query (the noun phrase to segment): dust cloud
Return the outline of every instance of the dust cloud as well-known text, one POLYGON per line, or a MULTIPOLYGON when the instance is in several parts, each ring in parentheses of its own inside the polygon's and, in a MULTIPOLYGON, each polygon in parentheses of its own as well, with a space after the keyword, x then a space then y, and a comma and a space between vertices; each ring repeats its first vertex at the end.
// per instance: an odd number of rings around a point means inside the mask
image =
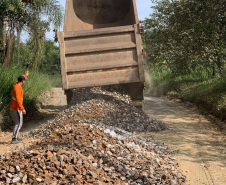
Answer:
POLYGON ((145 65, 144 65, 145 81, 145 89, 144 94, 150 94, 153 90, 153 84, 154 86, 153 81, 151 75, 151 70, 150 72, 149 66, 146 59, 143 59, 145 65))

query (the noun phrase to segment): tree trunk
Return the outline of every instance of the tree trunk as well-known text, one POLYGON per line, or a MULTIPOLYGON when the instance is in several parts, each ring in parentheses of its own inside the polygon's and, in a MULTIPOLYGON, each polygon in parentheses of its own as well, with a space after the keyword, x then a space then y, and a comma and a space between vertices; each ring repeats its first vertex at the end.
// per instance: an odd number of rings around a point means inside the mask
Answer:
POLYGON ((6 36, 7 38, 6 31, 7 23, 6 18, 3 18, 1 21, 2 25, 0 26, 4 26, 2 28, 2 39, 1 54, 1 63, 3 64, 5 60, 6 54, 6 36))
POLYGON ((20 62, 20 57, 19 59, 20 55, 20 40, 22 29, 24 25, 24 22, 23 21, 19 21, 17 27, 16 25, 17 29, 16 27, 17 32, 17 36, 18 48, 18 65, 20 62))
POLYGON ((17 29, 17 37, 18 51, 18 65, 20 62, 20 58, 19 60, 20 54, 20 39, 22 27, 21 29, 20 25, 17 29))
POLYGON ((213 66, 212 76, 215 77, 215 66, 213 66))
POLYGON ((222 62, 221 57, 218 51, 216 51, 217 60, 215 61, 214 61, 217 66, 219 70, 220 75, 222 75, 222 62))
POLYGON ((11 21, 9 28, 8 35, 6 41, 5 53, 5 57, 3 61, 3 67, 10 67, 12 62, 13 55, 15 43, 14 28, 14 26, 12 22, 11 21))

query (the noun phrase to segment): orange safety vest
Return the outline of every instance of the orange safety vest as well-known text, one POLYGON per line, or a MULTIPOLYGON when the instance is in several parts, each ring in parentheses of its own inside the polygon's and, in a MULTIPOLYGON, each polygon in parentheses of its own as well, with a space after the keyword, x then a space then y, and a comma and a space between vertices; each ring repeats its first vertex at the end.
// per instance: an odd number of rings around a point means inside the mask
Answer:
MULTIPOLYGON (((21 86, 19 84, 18 86, 18 81, 14 83, 12 93, 12 97, 10 107, 10 109, 16 111, 21 110, 25 110, 25 109, 23 105, 23 90, 21 86)), ((28 75, 24 74, 25 78, 27 78, 27 76, 28 75)))

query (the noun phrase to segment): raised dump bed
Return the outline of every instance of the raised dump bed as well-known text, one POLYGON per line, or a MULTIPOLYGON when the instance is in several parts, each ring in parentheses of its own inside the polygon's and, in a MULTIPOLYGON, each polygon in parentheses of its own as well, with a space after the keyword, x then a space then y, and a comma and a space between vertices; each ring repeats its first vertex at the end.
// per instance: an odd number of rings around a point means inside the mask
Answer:
POLYGON ((142 50, 141 28, 138 19, 135 0, 67 0, 66 4, 64 28, 64 32, 58 32, 58 40, 60 48, 60 54, 62 81, 64 90, 86 87, 100 86, 118 84, 127 84, 131 90, 131 97, 138 102, 142 102, 143 98, 143 92, 144 72, 142 50))

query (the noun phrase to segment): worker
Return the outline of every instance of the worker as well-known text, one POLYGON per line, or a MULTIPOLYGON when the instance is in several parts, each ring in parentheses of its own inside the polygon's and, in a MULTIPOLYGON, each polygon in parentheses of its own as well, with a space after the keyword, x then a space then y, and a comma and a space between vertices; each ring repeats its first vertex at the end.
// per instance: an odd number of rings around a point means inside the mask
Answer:
POLYGON ((23 122, 23 115, 27 114, 26 113, 26 111, 23 105, 23 91, 22 87, 25 83, 25 81, 29 75, 29 71, 28 71, 23 75, 21 75, 18 77, 18 81, 14 83, 12 93, 10 108, 10 114, 13 119, 15 126, 14 125, 13 135, 12 139, 11 144, 15 144, 19 143, 24 139, 18 137, 19 130, 21 129, 23 122))

